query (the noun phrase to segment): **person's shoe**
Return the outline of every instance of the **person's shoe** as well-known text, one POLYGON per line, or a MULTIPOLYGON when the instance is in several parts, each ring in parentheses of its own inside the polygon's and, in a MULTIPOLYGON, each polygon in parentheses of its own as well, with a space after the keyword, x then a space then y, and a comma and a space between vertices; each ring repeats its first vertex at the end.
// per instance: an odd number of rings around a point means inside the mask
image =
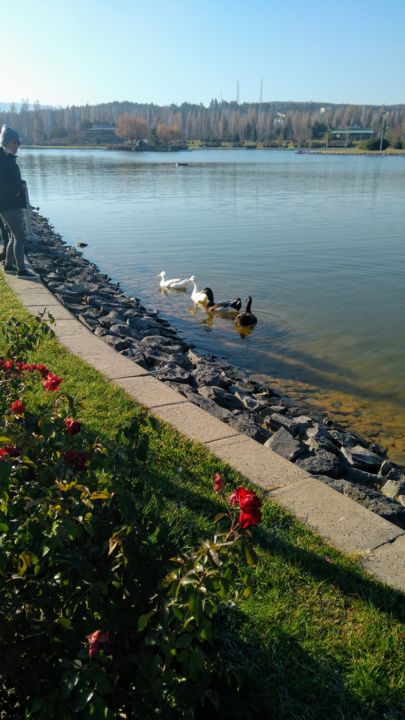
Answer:
POLYGON ((35 275, 36 274, 26 268, 25 269, 19 270, 17 272, 17 276, 18 278, 25 277, 34 277, 35 275))
POLYGON ((17 269, 14 267, 8 265, 4 265, 4 272, 5 272, 9 274, 13 274, 17 272, 17 269))

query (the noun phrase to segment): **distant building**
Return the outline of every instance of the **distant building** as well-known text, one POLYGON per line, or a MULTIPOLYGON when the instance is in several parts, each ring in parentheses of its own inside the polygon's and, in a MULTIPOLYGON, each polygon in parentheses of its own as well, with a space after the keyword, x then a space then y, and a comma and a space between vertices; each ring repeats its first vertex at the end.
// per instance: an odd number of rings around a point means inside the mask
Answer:
POLYGON ((107 124, 95 124, 81 131, 81 135, 84 141, 97 142, 106 142, 110 143, 117 140, 115 133, 115 125, 107 124))
POLYGON ((356 127, 349 128, 338 128, 330 131, 329 134, 333 136, 337 139, 350 139, 363 140, 370 139, 375 134, 374 130, 356 127))

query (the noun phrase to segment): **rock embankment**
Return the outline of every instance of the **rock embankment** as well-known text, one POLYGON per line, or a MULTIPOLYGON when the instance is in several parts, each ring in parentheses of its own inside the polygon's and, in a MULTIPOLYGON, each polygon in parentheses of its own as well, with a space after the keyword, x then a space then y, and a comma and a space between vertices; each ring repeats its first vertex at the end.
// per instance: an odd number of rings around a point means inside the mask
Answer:
POLYGON ((312 408, 298 404, 275 390, 270 384, 258 382, 243 371, 214 356, 200 354, 164 319, 155 311, 148 311, 138 298, 126 296, 117 284, 90 262, 75 248, 67 246, 44 217, 33 215, 33 234, 27 245, 27 252, 34 268, 42 280, 62 303, 87 327, 121 353, 146 369, 158 379, 174 388, 189 400, 236 429, 263 444, 325 482, 405 530, 405 471, 389 461, 383 448, 369 443, 364 438, 323 416, 312 408))

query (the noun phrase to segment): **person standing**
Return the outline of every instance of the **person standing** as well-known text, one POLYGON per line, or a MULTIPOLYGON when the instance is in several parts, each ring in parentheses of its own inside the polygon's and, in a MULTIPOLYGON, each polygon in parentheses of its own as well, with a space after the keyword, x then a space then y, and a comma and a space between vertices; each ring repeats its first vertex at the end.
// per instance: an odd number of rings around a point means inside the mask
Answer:
POLYGON ((23 211, 26 206, 26 199, 25 184, 22 180, 19 168, 16 161, 16 154, 20 145, 20 139, 17 131, 7 125, 3 125, 0 134, 0 215, 10 233, 6 251, 4 266, 5 272, 13 272, 17 269, 17 277, 31 276, 32 274, 25 266, 24 252, 25 234, 23 211))

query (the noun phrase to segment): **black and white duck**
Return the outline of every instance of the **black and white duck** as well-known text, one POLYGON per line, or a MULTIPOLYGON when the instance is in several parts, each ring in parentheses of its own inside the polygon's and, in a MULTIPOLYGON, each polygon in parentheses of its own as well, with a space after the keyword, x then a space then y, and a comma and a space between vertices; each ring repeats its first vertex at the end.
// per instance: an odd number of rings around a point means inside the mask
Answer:
POLYGON ((204 288, 204 292, 206 293, 208 300, 206 306, 207 312, 212 313, 237 313, 240 311, 242 303, 240 297, 233 301, 224 301, 219 303, 215 303, 213 293, 210 288, 204 288))

